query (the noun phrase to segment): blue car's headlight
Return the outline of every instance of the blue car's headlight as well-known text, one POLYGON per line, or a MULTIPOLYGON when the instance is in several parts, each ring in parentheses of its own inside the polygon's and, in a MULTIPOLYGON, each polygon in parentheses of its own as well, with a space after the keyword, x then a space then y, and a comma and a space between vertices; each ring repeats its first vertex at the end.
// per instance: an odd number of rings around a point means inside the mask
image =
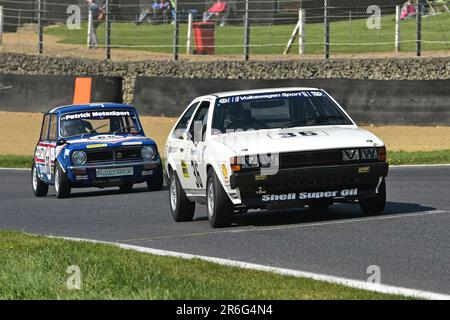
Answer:
POLYGON ((145 160, 151 160, 155 158, 156 154, 156 150, 151 146, 144 146, 141 151, 142 158, 145 160))
POLYGON ((72 155, 72 161, 74 165, 81 165, 87 162, 87 156, 85 152, 83 151, 74 151, 72 155))

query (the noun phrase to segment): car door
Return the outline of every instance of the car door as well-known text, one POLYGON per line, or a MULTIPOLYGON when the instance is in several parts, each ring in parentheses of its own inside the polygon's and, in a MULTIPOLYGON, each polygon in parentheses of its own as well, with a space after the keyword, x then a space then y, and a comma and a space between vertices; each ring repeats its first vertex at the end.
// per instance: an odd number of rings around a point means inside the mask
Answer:
POLYGON ((52 182, 53 172, 53 164, 55 151, 56 143, 56 138, 52 139, 57 130, 53 127, 51 131, 51 129, 53 120, 53 125, 56 125, 56 115, 45 114, 44 117, 39 142, 36 148, 35 155, 35 163, 38 172, 41 179, 48 182, 52 182), (50 130, 51 132, 53 136, 50 136, 50 130))
POLYGON ((202 100, 199 105, 190 124, 187 136, 185 140, 185 145, 186 151, 190 178, 185 189, 189 189, 194 196, 196 193, 203 194, 206 187, 206 164, 204 160, 204 156, 207 146, 205 140, 207 129, 209 111, 211 102, 207 100, 202 100))
POLYGON ((180 118, 177 124, 172 131, 167 141, 165 148, 166 155, 166 159, 170 159, 172 164, 175 165, 175 170, 177 171, 180 182, 183 187, 183 189, 186 184, 186 179, 190 179, 189 173, 187 169, 186 154, 186 144, 185 139, 189 124, 198 105, 200 101, 194 101, 187 107, 185 112, 180 118))

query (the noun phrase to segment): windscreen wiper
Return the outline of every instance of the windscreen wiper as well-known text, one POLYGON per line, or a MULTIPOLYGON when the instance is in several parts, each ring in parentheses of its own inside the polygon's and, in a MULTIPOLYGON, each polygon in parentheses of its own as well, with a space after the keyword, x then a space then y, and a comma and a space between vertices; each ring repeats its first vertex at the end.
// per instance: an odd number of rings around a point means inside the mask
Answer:
POLYGON ((127 129, 135 128, 135 126, 133 125, 129 126, 122 127, 119 129, 113 132, 113 136, 114 135, 117 133, 127 129))

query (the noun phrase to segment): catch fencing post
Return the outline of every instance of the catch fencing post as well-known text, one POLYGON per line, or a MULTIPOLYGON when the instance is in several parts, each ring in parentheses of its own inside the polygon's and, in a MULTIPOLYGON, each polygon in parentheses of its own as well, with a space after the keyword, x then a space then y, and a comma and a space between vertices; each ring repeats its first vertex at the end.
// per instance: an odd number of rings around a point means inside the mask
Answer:
POLYGON ((400 52, 401 48, 401 39, 400 22, 401 10, 401 6, 396 6, 396 15, 395 34, 395 50, 396 52, 400 52))
POLYGON ((244 25, 244 60, 247 61, 249 60, 249 56, 250 52, 249 51, 250 35, 250 31, 249 14, 249 0, 246 0, 245 3, 244 25))
POLYGON ((305 36, 305 27, 304 29, 305 23, 305 11, 302 9, 300 9, 299 12, 299 31, 298 29, 299 37, 299 54, 302 55, 304 54, 305 36))
POLYGON ((193 13, 191 12, 189 12, 188 17, 188 24, 187 35, 186 52, 188 55, 191 54, 192 33, 193 13))
POLYGON ((3 21, 4 21, 3 18, 3 6, 0 6, 0 44, 2 43, 3 31, 4 24, 3 21))
POLYGON ((174 9, 175 13, 173 19, 174 17, 174 25, 173 44, 173 60, 176 61, 179 59, 179 29, 178 10, 178 1, 175 1, 175 7, 174 9))
POLYGON ((38 0, 38 6, 37 10, 38 10, 37 14, 38 24, 38 53, 41 54, 43 53, 43 19, 42 10, 43 12, 42 4, 42 0, 38 0))
POLYGON ((422 18, 423 2, 420 0, 418 2, 418 8, 416 16, 416 53, 417 57, 421 57, 422 45, 422 18))
POLYGON ((93 17, 92 12, 89 8, 88 13, 88 18, 87 35, 87 48, 89 49, 91 48, 91 44, 90 42, 92 29, 93 17))
POLYGON ((106 0, 105 3, 106 15, 105 19, 106 37, 106 60, 110 60, 111 58, 111 30, 110 15, 109 0, 106 0))
POLYGON ((328 4, 327 0, 324 0, 324 55, 325 59, 329 59, 330 55, 330 28, 328 14, 328 4))

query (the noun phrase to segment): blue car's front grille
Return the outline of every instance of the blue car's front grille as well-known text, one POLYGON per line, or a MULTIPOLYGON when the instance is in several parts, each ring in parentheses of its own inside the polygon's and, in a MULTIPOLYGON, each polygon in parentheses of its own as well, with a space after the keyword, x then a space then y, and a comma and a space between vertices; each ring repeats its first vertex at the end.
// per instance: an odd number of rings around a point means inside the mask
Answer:
POLYGON ((114 157, 113 155, 113 151, 111 150, 107 151, 101 150, 103 151, 90 151, 86 152, 87 154, 87 163, 110 162, 112 162, 114 157))
POLYGON ((122 148, 112 149, 92 150, 86 151, 87 157, 86 164, 105 163, 109 162, 113 163, 116 162, 137 161, 142 160, 141 151, 141 147, 137 148, 122 148))

